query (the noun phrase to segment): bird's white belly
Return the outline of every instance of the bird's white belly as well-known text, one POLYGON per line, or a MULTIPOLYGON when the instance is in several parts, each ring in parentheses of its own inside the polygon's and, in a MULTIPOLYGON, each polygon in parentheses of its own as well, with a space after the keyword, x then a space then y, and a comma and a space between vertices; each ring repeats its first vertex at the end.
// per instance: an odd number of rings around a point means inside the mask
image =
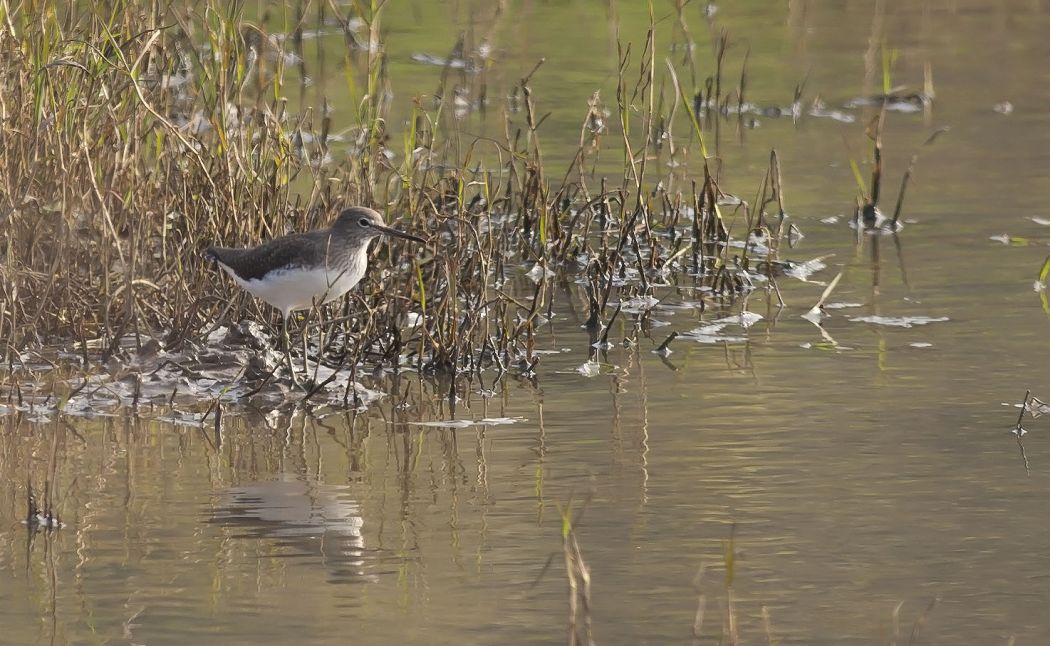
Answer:
POLYGON ((364 273, 364 267, 351 267, 342 271, 330 270, 323 268, 306 269, 298 268, 271 271, 261 279, 243 280, 231 271, 227 271, 241 287, 280 310, 286 317, 291 311, 311 308, 314 304, 326 303, 341 297, 359 282, 364 273))

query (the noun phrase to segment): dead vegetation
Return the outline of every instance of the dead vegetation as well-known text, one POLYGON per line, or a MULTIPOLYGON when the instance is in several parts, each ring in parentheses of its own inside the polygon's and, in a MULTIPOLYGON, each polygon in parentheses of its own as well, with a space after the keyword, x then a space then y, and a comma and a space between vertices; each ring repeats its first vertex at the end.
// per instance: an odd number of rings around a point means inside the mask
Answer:
MULTIPOLYGON (((706 304, 726 308, 758 289, 775 305, 784 305, 776 279, 792 264, 780 257, 799 232, 787 217, 781 165, 775 150, 752 201, 730 193, 717 147, 731 126, 743 129, 754 115, 803 117, 801 82, 789 107, 760 108, 748 101, 748 53, 723 31, 712 34, 710 61, 695 46, 680 2, 673 60, 658 53, 654 17, 642 44, 620 43, 615 96, 608 105, 598 92, 582 107, 579 146, 565 168, 553 167, 543 151, 544 100, 532 88, 543 61, 517 82, 501 111, 506 123, 503 140, 465 139, 453 115, 460 111, 494 109, 487 81, 493 33, 472 33, 459 39, 446 58, 417 54, 416 62, 442 65, 441 82, 432 97, 411 99, 411 117, 399 123, 392 116, 393 95, 384 51, 381 5, 340 15, 333 6, 298 8, 288 33, 270 33, 264 16, 251 21, 239 4, 161 5, 135 0, 116 10, 43 2, 16 8, 0 3, 0 54, 8 63, 0 73, 0 173, 0 235, 6 244, 0 267, 0 337, 6 374, 31 374, 32 366, 55 361, 58 346, 82 366, 107 365, 114 376, 146 356, 158 355, 182 374, 198 374, 216 359, 203 356, 217 339, 265 348, 273 333, 243 334, 245 320, 275 324, 278 317, 205 265, 199 251, 211 244, 248 245, 291 231, 320 227, 343 205, 358 204, 380 209, 392 224, 430 240, 422 252, 391 241, 374 250, 369 275, 348 299, 312 311, 295 324, 297 358, 313 369, 311 396, 342 372, 372 366, 499 381, 507 372, 530 377, 537 367, 536 334, 560 307, 586 312, 587 326, 600 340, 623 303, 651 298, 658 287, 688 282, 706 304), (309 71, 303 53, 304 34, 324 28, 342 32, 350 103, 340 110, 302 104, 309 71), (599 174, 611 157, 623 160, 617 173, 599 174), (726 69, 735 55, 741 76, 730 81, 726 69)), ((267 359, 212 378, 273 377, 278 369, 267 359)))
POLYGON ((610 304, 642 294, 677 273, 707 285, 712 299, 732 299, 754 288, 747 275, 760 262, 771 269, 785 230, 780 168, 775 153, 756 201, 750 204, 721 190, 720 169, 705 147, 703 120, 744 104, 742 76, 732 102, 721 93, 727 36, 720 38, 711 95, 690 96, 671 65, 657 59, 652 29, 639 54, 624 44, 613 119, 597 94, 584 111, 579 150, 566 171, 548 169, 541 145, 542 110, 527 75, 514 92, 521 113, 509 111, 505 141, 476 141, 464 151, 443 130, 445 105, 466 94, 483 94, 484 79, 465 79, 480 63, 453 65, 465 49, 460 43, 446 61, 441 92, 454 72, 462 75, 458 93, 446 93, 428 110, 418 100, 408 124, 391 124, 379 13, 302 17, 291 38, 272 33, 221 3, 163 9, 152 3, 134 2, 119 12, 46 2, 14 10, 5 4, 0 54, 8 63, 0 74, 2 205, 0 229, 5 245, 0 271, 0 328, 4 363, 13 371, 29 352, 61 344, 102 360, 157 339, 165 351, 201 344, 216 327, 247 319, 274 321, 272 314, 241 295, 202 263, 198 250, 216 241, 241 246, 290 231, 319 226, 342 204, 364 204, 383 210, 398 226, 430 237, 426 252, 413 256, 394 242, 376 250, 371 274, 351 301, 307 316, 298 329, 308 337, 307 355, 328 367, 355 366, 364 359, 449 374, 534 369, 536 322, 551 312, 558 293, 548 276, 583 275, 590 323, 598 327, 610 320, 610 304), (294 51, 309 19, 338 24, 345 31, 354 123, 335 125, 325 108, 290 110, 288 68, 305 65, 294 51), (662 180, 665 155, 696 165, 703 178, 682 187, 662 180), (593 160, 606 148, 622 149, 622 177, 595 177, 593 160), (521 266, 538 268, 540 278, 530 293, 505 289, 521 266), (733 235, 768 240, 759 259, 754 246, 733 247, 733 235), (676 117, 689 128, 687 136, 671 136, 676 117))

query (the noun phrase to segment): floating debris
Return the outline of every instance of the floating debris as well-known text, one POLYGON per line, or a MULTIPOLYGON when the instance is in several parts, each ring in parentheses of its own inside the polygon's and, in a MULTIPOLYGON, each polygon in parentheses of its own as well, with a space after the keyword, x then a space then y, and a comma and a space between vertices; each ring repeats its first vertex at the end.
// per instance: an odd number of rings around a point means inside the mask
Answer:
POLYGON ((819 99, 815 99, 808 112, 809 116, 817 118, 826 118, 845 123, 853 123, 856 119, 854 115, 837 109, 828 109, 824 103, 819 99))
POLYGON ((646 295, 641 296, 637 296, 621 303, 622 312, 630 314, 638 314, 652 309, 661 302, 660 300, 652 296, 646 295))
POLYGON ((479 420, 444 420, 420 422, 412 422, 411 425, 426 427, 453 428, 457 429, 475 426, 488 426, 511 425, 528 420, 523 417, 496 417, 494 418, 483 418, 479 420))
POLYGON ((36 513, 30 517, 22 520, 22 523, 28 527, 42 530, 56 530, 66 526, 65 523, 61 522, 57 516, 49 513, 36 513))
POLYGON ((525 275, 534 282, 538 283, 550 277, 554 276, 554 272, 546 267, 545 267, 543 262, 537 262, 532 267, 525 275))
POLYGON ((822 261, 830 256, 821 256, 805 262, 788 262, 784 270, 785 275, 798 279, 804 282, 808 282, 808 278, 813 274, 826 268, 828 266, 822 261))
POLYGON ((53 498, 53 483, 49 482, 45 483, 45 498, 43 508, 38 505, 31 481, 27 486, 26 495, 27 511, 22 523, 31 529, 47 531, 60 529, 66 525, 60 521, 57 513, 53 510, 56 504, 53 498))
POLYGON ((509 425, 518 423, 523 421, 527 421, 527 419, 523 417, 499 417, 495 418, 483 418, 475 423, 479 425, 509 425))
POLYGON ((1050 404, 1041 400, 1034 396, 1030 396, 1027 401, 1025 408, 1032 418, 1038 418, 1046 414, 1050 414, 1050 404))
POLYGON ((760 320, 764 318, 761 314, 745 310, 738 314, 710 321, 710 324, 735 324, 745 328, 749 328, 760 320))
MULTIPOLYGON (((42 422, 59 415, 92 418, 118 416, 126 407, 141 412, 146 408, 154 410, 155 419, 172 425, 199 427, 203 425, 204 411, 213 402, 274 406, 307 398, 331 404, 352 402, 357 407, 367 406, 386 395, 349 380, 352 372, 335 365, 311 365, 309 372, 313 385, 306 391, 291 388, 276 372, 283 362, 283 354, 271 347, 270 336, 257 324, 252 322, 229 326, 219 326, 200 343, 185 343, 180 350, 165 351, 157 340, 147 340, 137 352, 132 348, 114 353, 104 366, 97 366, 96 371, 78 375, 66 382, 52 380, 53 392, 41 392, 23 396, 23 406, 0 405, 0 415, 22 413, 42 422)), ((32 382, 27 382, 23 391, 32 392, 32 382)))
POLYGON ((449 68, 463 70, 469 73, 477 73, 481 68, 474 61, 455 57, 443 57, 437 56, 423 52, 417 52, 410 55, 411 60, 423 64, 449 68))
POLYGON ((881 107, 887 110, 905 113, 913 113, 921 111, 932 102, 932 96, 923 93, 897 94, 888 94, 857 97, 846 102, 843 106, 849 109, 854 109, 864 107, 881 107))
POLYGON ((417 426, 430 427, 455 428, 466 428, 474 425, 474 422, 470 420, 442 420, 440 421, 418 422, 413 422, 412 424, 417 426))
POLYGON ((673 351, 669 347, 670 343, 679 336, 678 332, 674 331, 655 349, 652 352, 662 357, 668 357, 673 351))
POLYGON ((903 228, 903 223, 899 220, 895 221, 891 218, 884 215, 876 205, 866 204, 857 209, 856 213, 849 223, 851 228, 871 234, 895 234, 903 228))
POLYGON ((199 413, 177 413, 172 415, 166 415, 158 416, 154 419, 159 422, 167 423, 176 426, 203 427, 203 414, 199 413))
POLYGON ((709 322, 681 335, 683 337, 701 343, 709 344, 726 342, 731 343, 739 343, 748 341, 747 337, 725 335, 721 332, 730 325, 740 326, 745 329, 749 328, 764 317, 754 312, 745 311, 737 315, 726 317, 709 322))
POLYGON ((932 323, 950 321, 948 317, 907 316, 893 317, 874 315, 869 315, 847 319, 852 322, 860 322, 893 327, 910 328, 914 326, 926 325, 932 323))
POLYGON ((599 375, 601 366, 597 361, 589 360, 576 369, 577 373, 585 377, 591 378, 599 375))
POLYGON ((742 343, 748 341, 747 337, 723 335, 719 333, 727 326, 724 323, 717 325, 708 325, 696 328, 681 335, 684 338, 690 339, 696 342, 708 344, 723 343, 742 343))

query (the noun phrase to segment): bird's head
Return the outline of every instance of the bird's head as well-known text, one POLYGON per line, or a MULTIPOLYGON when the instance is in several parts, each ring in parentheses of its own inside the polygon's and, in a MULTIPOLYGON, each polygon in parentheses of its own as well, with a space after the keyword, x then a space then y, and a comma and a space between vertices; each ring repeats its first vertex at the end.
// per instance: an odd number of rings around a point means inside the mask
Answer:
POLYGON ((426 243, 423 239, 413 235, 388 227, 379 213, 371 208, 357 206, 347 208, 341 211, 332 227, 337 231, 355 238, 367 240, 383 235, 388 235, 401 238, 419 243, 426 243))

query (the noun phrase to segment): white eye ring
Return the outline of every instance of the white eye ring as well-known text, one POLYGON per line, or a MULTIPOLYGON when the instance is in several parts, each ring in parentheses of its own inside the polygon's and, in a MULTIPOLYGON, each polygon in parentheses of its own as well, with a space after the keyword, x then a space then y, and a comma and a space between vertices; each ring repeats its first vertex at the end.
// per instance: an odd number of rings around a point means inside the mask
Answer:
POLYGON ((371 226, 371 221, 367 218, 361 218, 359 221, 360 226, 365 227, 367 227, 371 226))

